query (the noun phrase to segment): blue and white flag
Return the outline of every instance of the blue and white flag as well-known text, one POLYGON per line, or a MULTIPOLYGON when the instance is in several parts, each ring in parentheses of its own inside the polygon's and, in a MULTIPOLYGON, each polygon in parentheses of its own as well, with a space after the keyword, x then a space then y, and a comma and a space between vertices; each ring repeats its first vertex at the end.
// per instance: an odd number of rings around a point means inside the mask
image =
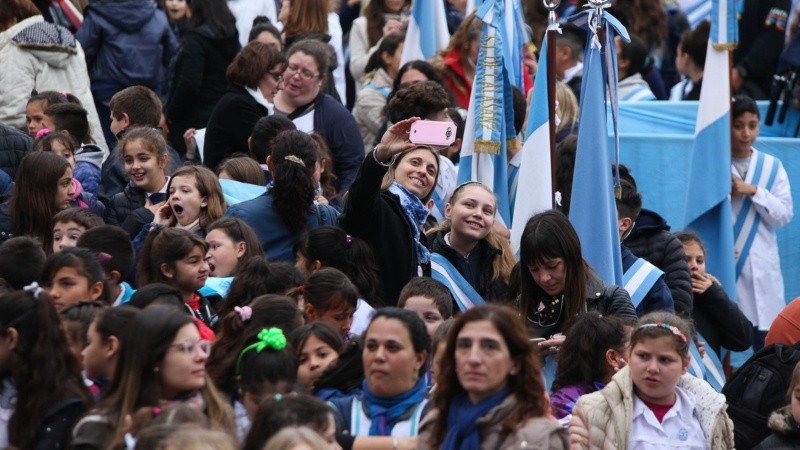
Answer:
POLYGON ((482 0, 467 0, 466 9, 465 8, 466 14, 466 16, 470 14, 481 6, 483 2, 482 0))
POLYGON ((710 18, 712 7, 712 0, 680 0, 680 8, 686 15, 692 29, 694 28, 703 21, 710 18))
MULTIPOLYGON (((712 0, 711 17, 711 27, 709 39, 716 50, 733 50, 738 42, 738 28, 737 13, 738 11, 737 0, 712 0)), ((738 4, 743 5, 743 0, 739 0, 738 4)))
POLYGON ((503 17, 505 22, 506 44, 504 47, 504 61, 508 75, 512 85, 517 87, 525 93, 524 82, 523 54, 522 50, 524 46, 530 39, 525 23, 522 6, 520 0, 505 0, 503 17))
POLYGON ((447 47, 451 36, 448 31, 446 14, 443 1, 438 0, 413 1, 411 14, 406 32, 403 51, 400 64, 415 60, 428 60, 435 56, 437 52, 447 47))
POLYGON ((512 190, 513 216, 511 230, 511 244, 515 253, 519 251, 521 236, 527 221, 535 214, 552 208, 553 204, 550 144, 551 140, 548 100, 548 92, 547 39, 545 35, 540 54, 542 55, 534 82, 533 93, 529 109, 525 143, 521 152, 521 162, 517 177, 522 183, 518 182, 517 193, 521 183, 523 195, 518 196, 512 190))
POLYGON ((493 190, 498 200, 498 219, 507 227, 511 222, 511 212, 509 195, 507 145, 517 145, 513 122, 513 95, 504 60, 506 40, 505 25, 503 18, 505 0, 486 0, 477 13, 477 17, 483 21, 478 60, 471 94, 459 167, 458 182, 479 181, 493 190))
POLYGON ((572 22, 588 31, 587 43, 584 55, 583 77, 577 149, 569 217, 580 239, 584 258, 606 284, 623 285, 623 275, 614 188, 611 173, 611 162, 608 144, 606 105, 605 100, 608 91, 614 125, 615 151, 618 156, 619 142, 617 127, 617 68, 614 38, 617 34, 624 40, 629 40, 626 30, 613 16, 601 9, 582 12, 570 18, 572 22), (598 33, 598 28, 602 29, 602 40, 598 33))
POLYGON ((730 127, 730 85, 728 55, 727 47, 736 42, 726 40, 736 35, 729 32, 736 29, 735 6, 732 0, 714 1, 714 10, 719 19, 712 20, 711 37, 708 44, 704 77, 713 83, 704 83, 701 90, 694 143, 688 183, 685 219, 688 228, 696 232, 702 240, 705 247, 707 272, 718 278, 730 297, 735 299, 734 239, 731 206, 729 196, 731 190, 730 127), (723 6, 734 11, 730 14, 718 6, 723 6))

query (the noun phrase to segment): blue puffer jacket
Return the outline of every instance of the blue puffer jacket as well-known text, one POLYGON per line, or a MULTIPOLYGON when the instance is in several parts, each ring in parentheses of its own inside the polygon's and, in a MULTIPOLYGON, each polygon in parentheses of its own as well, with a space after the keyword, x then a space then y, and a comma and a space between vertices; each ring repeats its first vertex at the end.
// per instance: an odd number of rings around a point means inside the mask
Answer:
POLYGON ((165 13, 157 8, 153 0, 94 0, 87 8, 84 22, 76 36, 84 50, 92 84, 117 85, 121 86, 140 85, 156 88, 163 85, 166 78, 166 69, 172 56, 176 53, 178 45, 177 39, 171 30, 165 13))

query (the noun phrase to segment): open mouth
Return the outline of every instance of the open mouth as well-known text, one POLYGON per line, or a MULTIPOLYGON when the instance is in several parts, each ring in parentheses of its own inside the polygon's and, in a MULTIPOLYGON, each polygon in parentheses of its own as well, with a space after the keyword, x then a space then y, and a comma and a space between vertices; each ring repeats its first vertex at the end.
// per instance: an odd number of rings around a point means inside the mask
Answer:
POLYGON ((180 205, 178 204, 174 204, 172 205, 173 211, 177 214, 181 214, 184 212, 184 208, 180 205))
POLYGON ((213 274, 215 271, 215 265, 213 263, 209 262, 208 263, 210 272, 213 274))

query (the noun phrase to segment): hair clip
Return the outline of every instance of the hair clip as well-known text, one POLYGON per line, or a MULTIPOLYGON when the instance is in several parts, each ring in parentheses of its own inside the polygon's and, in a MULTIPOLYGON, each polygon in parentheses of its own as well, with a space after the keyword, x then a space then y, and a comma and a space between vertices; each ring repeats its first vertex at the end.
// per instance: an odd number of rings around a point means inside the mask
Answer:
POLYGON ((40 296, 44 289, 40 287, 38 283, 34 281, 30 284, 24 287, 23 290, 32 294, 35 299, 38 300, 40 299, 40 296))
POLYGON ((48 128, 42 128, 36 133, 36 137, 35 137, 37 140, 46 135, 52 132, 52 130, 48 128))
POLYGON ((297 290, 296 292, 302 295, 303 293, 304 295, 304 285, 300 285, 296 288, 297 290))
POLYGON ((252 316, 252 308, 248 306, 240 307, 236 306, 238 307, 234 307, 234 311, 239 314, 241 321, 247 323, 245 322, 249 321, 252 316))
POLYGON ((277 351, 281 351, 286 347, 287 343, 286 337, 281 329, 274 327, 268 329, 264 328, 257 335, 257 341, 243 349, 238 356, 236 364, 236 375, 240 374, 240 366, 242 358, 248 351, 253 350, 260 354, 264 349, 269 348, 277 351))
POLYGON ((297 156, 295 155, 291 155, 291 154, 284 157, 284 160, 287 161, 298 164, 304 167, 306 166, 303 160, 297 156))
POLYGON ((283 397, 282 394, 278 393, 277 393, 273 396, 273 400, 276 402, 277 402, 281 401, 283 397))
POLYGON ((345 237, 345 246, 348 248, 350 248, 352 243, 352 236, 348 234, 345 237))
POLYGON ((112 260, 112 255, 108 253, 104 252, 99 252, 98 255, 99 261, 100 259, 101 264, 106 264, 112 260))
POLYGON ((66 100, 70 99, 69 98, 69 93, 65 91, 66 92, 62 92, 61 94, 64 98, 66 100))
POLYGON ((659 322, 655 323, 651 323, 643 324, 638 327, 639 329, 643 328, 652 327, 662 328, 668 330, 681 339, 684 343, 688 343, 688 340, 684 333, 677 327, 663 322, 659 322))
POLYGON ((153 418, 157 417, 161 414, 162 410, 160 407, 156 406, 155 406, 153 407, 152 407, 151 411, 153 418))

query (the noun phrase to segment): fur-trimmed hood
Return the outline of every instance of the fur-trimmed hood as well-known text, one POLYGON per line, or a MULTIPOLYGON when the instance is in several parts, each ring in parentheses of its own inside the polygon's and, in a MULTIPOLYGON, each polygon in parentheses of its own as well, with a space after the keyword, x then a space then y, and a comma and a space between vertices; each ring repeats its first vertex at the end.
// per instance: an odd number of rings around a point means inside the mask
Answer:
POLYGON ((786 406, 770 414, 768 421, 768 425, 771 430, 782 435, 791 435, 800 438, 800 425, 793 419, 791 412, 791 406, 786 406))

